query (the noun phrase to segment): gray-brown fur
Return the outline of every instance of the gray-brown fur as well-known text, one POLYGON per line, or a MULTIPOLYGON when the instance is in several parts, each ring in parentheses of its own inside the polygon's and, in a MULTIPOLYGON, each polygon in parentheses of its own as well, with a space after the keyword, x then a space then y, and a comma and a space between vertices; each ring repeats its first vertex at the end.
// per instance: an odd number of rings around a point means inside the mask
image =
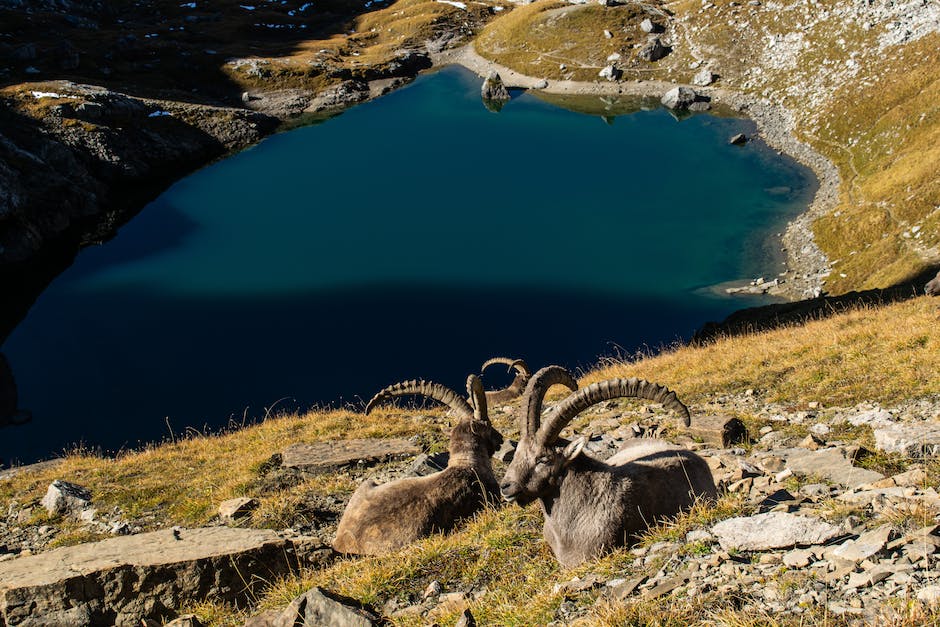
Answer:
POLYGON ((543 379, 567 384, 559 366, 537 372, 527 386, 520 418, 521 438, 513 459, 500 486, 504 499, 524 505, 539 499, 544 515, 544 535, 558 561, 566 567, 572 567, 616 547, 627 545, 651 524, 687 509, 699 498, 714 498, 717 493, 710 470, 702 458, 687 449, 659 440, 638 440, 629 444, 604 463, 582 452, 584 440, 579 439, 563 447, 558 443, 558 433, 578 413, 596 402, 626 396, 659 399, 674 408, 688 410, 666 388, 643 381, 617 379, 593 385, 572 394, 549 410, 541 422, 541 400, 548 388, 543 379))
MULTIPOLYGON (((424 477, 410 477, 379 485, 370 479, 364 482, 352 496, 339 523, 333 549, 342 553, 377 555, 394 551, 430 534, 450 531, 461 521, 473 515, 487 503, 498 500, 498 484, 492 470, 491 457, 502 443, 502 436, 488 421, 485 395, 479 378, 472 374, 468 379, 471 412, 463 410, 460 403, 454 401, 451 407, 458 411, 459 421, 451 431, 448 466, 443 471, 424 477)), ((438 396, 453 398, 457 395, 443 386, 421 382, 406 382, 383 390, 375 397, 408 394, 434 386, 438 396), (440 387, 454 396, 442 395, 440 387)))
POLYGON ((936 296, 940 295, 940 271, 938 271, 937 276, 927 283, 925 287, 925 292, 927 295, 936 296))
POLYGON ((491 406, 503 404, 507 403, 521 396, 530 377, 531 373, 525 361, 520 359, 515 359, 503 357, 495 357, 486 361, 481 368, 482 375, 488 367, 499 364, 508 366, 516 372, 514 379, 507 387, 497 390, 487 391, 486 394, 487 403, 491 406))

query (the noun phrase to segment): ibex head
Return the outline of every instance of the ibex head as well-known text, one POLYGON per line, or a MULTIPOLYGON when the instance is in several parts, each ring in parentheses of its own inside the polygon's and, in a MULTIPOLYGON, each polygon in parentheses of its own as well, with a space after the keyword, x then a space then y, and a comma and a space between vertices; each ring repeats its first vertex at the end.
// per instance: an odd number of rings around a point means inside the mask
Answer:
POLYGON ((581 438, 563 445, 558 440, 559 433, 576 415, 597 403, 619 397, 636 397, 655 401, 679 412, 686 426, 690 423, 688 408, 668 388, 639 379, 612 379, 596 383, 573 393, 551 408, 542 422, 541 412, 544 396, 550 387, 557 384, 565 385, 573 391, 578 389, 573 376, 561 366, 549 366, 539 371, 530 379, 523 397, 520 419, 520 440, 513 459, 500 485, 500 491, 506 500, 524 505, 538 498, 550 495, 557 487, 559 480, 584 447, 585 439, 581 438))
POLYGON ((458 418, 458 422, 451 430, 450 454, 452 459, 456 456, 484 455, 488 458, 500 448, 503 440, 502 436, 489 422, 486 397, 481 379, 476 375, 471 374, 467 380, 468 401, 449 388, 441 384, 422 380, 409 380, 386 387, 375 395, 366 405, 365 414, 369 413, 380 403, 401 395, 418 395, 433 399, 447 406, 454 411, 458 418))

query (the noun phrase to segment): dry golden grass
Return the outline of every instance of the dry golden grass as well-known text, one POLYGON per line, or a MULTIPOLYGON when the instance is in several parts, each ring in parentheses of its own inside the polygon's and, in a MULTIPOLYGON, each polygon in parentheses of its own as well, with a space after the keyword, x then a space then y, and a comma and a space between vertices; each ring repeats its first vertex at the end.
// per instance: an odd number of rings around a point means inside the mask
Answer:
POLYGON ((937 302, 926 296, 905 302, 881 307, 867 307, 826 319, 758 334, 729 337, 701 347, 682 347, 652 358, 631 362, 614 362, 587 373, 582 380, 583 385, 606 378, 633 376, 650 379, 668 385, 694 403, 718 392, 731 393, 755 388, 765 392, 767 399, 796 405, 816 400, 825 406, 851 405, 864 400, 891 403, 938 393, 940 389, 940 335, 937 331, 938 317, 937 302))
MULTIPOLYGON (((197 525, 206 523, 215 513, 219 502, 242 494, 256 477, 260 465, 292 443, 309 442, 341 437, 348 438, 410 435, 428 432, 428 425, 411 420, 403 414, 376 412, 369 417, 342 411, 273 418, 235 432, 214 436, 200 436, 154 446, 109 459, 77 452, 67 456, 60 466, 21 475, 0 483, 0 505, 15 499, 21 504, 39 502, 52 479, 65 478, 89 488, 94 495, 95 507, 103 512, 118 506, 125 517, 144 521, 144 528, 157 528, 166 524, 197 525)), ((259 496, 261 507, 256 515, 259 523, 283 519, 291 497, 289 493, 275 492, 259 496)), ((297 488, 299 495, 306 491, 337 492, 353 488, 340 477, 323 477, 310 480, 297 488)))

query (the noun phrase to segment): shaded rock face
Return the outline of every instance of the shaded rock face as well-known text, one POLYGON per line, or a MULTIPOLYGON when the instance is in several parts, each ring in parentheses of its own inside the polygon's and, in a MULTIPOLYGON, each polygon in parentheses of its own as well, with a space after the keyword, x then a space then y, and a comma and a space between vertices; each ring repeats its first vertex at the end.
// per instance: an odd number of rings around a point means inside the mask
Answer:
POLYGON ((0 624, 31 626, 76 625, 140 625, 142 618, 159 620, 175 617, 177 607, 208 597, 228 602, 243 602, 257 594, 256 587, 297 569, 299 563, 296 544, 269 530, 247 530, 215 527, 200 529, 173 529, 117 538, 65 548, 0 563, 0 624))
POLYGON ((937 276, 926 284, 925 288, 925 292, 927 295, 936 296, 940 295, 940 272, 938 272, 937 276))
POLYGON ((673 49, 664 45, 660 39, 657 37, 652 39, 638 51, 637 56, 641 59, 650 62, 655 62, 667 56, 673 49))

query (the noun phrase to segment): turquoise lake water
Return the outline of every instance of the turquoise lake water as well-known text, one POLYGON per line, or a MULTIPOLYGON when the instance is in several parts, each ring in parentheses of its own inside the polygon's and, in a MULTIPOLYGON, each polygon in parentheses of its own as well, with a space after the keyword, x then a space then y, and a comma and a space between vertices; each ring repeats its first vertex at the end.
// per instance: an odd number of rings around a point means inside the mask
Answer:
MULTIPOLYGON (((770 257, 768 239, 807 204, 816 184, 808 171, 756 141, 741 147, 727 145, 729 136, 754 130, 750 121, 699 114, 679 121, 661 107, 613 117, 574 113, 520 93, 497 114, 485 109, 479 98, 479 78, 454 68, 421 77, 410 86, 322 123, 273 136, 254 148, 206 168, 175 184, 104 245, 84 250, 71 268, 56 279, 3 346, 19 384, 20 405, 34 411, 33 423, 0 431, 0 459, 26 462, 56 454, 78 440, 110 452, 186 431, 259 420, 272 405, 284 409, 358 402, 394 380, 425 376, 456 387, 489 356, 525 357, 534 368, 556 362, 572 367, 592 365, 599 356, 669 343, 738 308, 767 301, 723 298, 705 288, 732 279, 773 275, 781 269, 770 257)), ((667 382, 681 394, 681 381, 667 382)))

